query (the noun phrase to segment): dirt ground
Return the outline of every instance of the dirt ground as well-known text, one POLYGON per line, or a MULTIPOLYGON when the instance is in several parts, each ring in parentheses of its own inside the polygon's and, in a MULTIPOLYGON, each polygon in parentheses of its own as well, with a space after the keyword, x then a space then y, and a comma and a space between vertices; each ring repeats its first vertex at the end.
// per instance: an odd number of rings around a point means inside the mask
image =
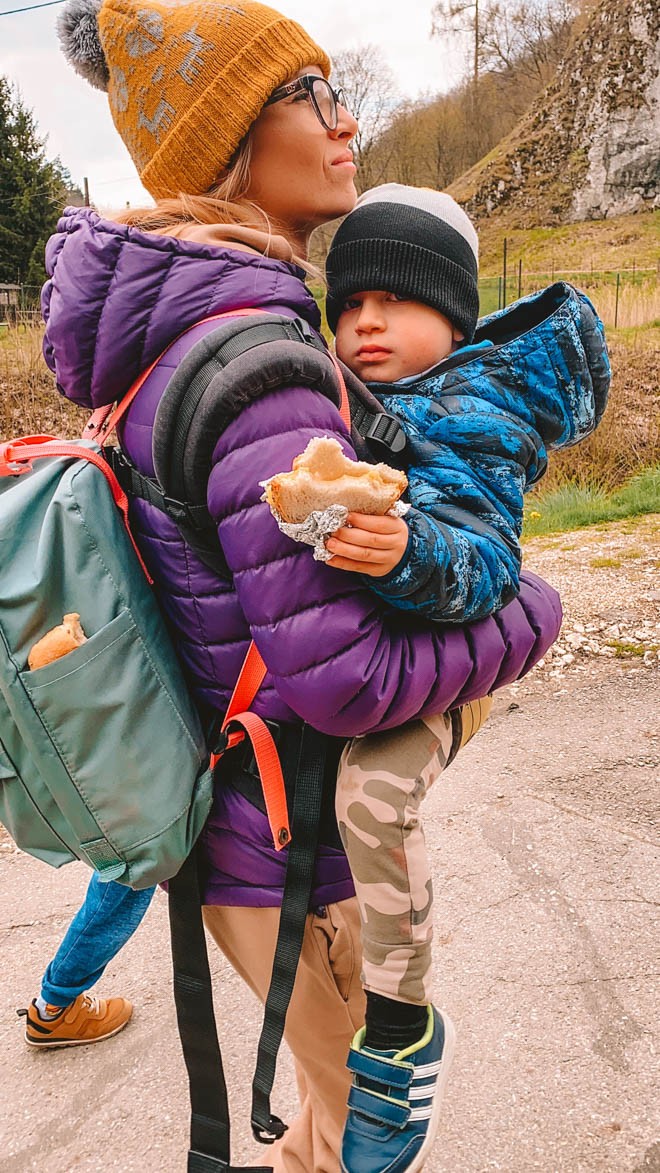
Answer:
MULTIPOLYGON (((658 560, 660 516, 530 542, 525 561, 561 589, 567 618, 558 648, 526 681, 498 695, 492 719, 428 798, 425 819, 436 893, 435 1000, 450 1012, 458 1031, 457 1052, 438 1141, 426 1168, 431 1173, 532 1173, 660 1173, 660 1094, 657 1059, 659 875, 657 845, 660 607, 658 560)), ((7 839, 0 840, 0 1031, 5 1075, 0 1107, 0 1166, 4 1173, 111 1173, 179 1173, 186 1168, 187 1093, 170 992, 166 900, 158 894, 139 932, 112 964, 98 987, 100 993, 120 992, 135 1001, 134 1019, 124 1033, 101 1045, 36 1055, 25 1046, 15 1010, 38 992, 39 980, 83 894, 88 872, 79 864, 56 872, 15 850, 7 839)), ((216 952, 212 954, 218 1014, 231 1086, 234 1117, 234 1160, 264 1162, 268 1153, 250 1142, 246 1108, 260 1014, 254 1001, 216 952)), ((284 1054, 272 1106, 285 1117, 296 1109, 290 1059, 284 1054)))

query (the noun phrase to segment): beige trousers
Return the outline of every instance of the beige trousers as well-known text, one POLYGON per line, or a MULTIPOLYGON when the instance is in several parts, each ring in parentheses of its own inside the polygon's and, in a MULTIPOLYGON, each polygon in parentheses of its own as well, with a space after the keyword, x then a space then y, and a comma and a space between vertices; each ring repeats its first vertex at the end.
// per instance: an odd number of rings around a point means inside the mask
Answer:
MULTIPOLYGON (((269 1149, 264 1163, 273 1165, 274 1173, 337 1173, 350 1079, 345 1066, 352 1036, 364 1024, 365 1000, 360 980, 361 958, 360 923, 357 902, 354 898, 326 906, 326 916, 308 915, 300 960, 284 1035, 294 1057, 301 1110, 282 1139, 269 1149)), ((268 992, 279 919, 279 908, 204 907, 205 925, 232 966, 263 1003, 268 992)))

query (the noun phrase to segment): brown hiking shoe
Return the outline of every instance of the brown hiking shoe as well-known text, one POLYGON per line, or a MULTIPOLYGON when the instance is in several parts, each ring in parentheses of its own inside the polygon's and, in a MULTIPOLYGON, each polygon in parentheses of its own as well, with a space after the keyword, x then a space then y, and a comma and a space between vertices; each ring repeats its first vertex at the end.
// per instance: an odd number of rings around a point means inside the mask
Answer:
POLYGON ((83 992, 75 1001, 52 1018, 44 1020, 39 1014, 34 1000, 26 1011, 19 1011, 26 1019, 25 1039, 28 1045, 41 1048, 54 1048, 89 1044, 104 1040, 121 1031, 131 1018, 133 1008, 131 1003, 122 997, 100 998, 83 992))

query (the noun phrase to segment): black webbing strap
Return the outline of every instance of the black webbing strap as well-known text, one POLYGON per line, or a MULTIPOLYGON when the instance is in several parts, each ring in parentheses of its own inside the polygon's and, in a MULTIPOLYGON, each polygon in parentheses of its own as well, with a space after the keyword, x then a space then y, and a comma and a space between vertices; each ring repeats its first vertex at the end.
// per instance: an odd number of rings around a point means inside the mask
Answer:
MULTIPOLYGON (((327 743, 324 735, 304 724, 302 728, 297 757, 291 828, 292 838, 288 850, 287 866, 278 935, 269 990, 265 1007, 263 1025, 258 1048, 256 1069, 252 1087, 251 1125, 256 1139, 267 1144, 281 1136, 286 1127, 279 1118, 271 1115, 270 1099, 275 1073, 277 1055, 283 1035, 286 1015, 293 989, 311 896, 318 836, 327 743)), ((283 768, 287 770, 287 748, 285 744, 283 768)))
POLYGON ((401 458, 405 452, 407 444, 407 438, 399 420, 384 411, 372 412, 349 389, 349 396, 352 425, 362 438, 366 440, 377 456, 383 461, 394 457, 401 458))
MULTIPOLYGON (((230 1128, 227 1092, 213 1007, 211 979, 202 918, 197 856, 195 848, 177 875, 169 883, 169 909, 174 978, 174 993, 179 1031, 189 1082, 191 1106, 191 1129, 187 1173, 239 1173, 239 1168, 230 1164, 230 1128)), ((273 1173, 270 1166, 249 1166, 240 1173, 273 1173)))
POLYGON ((202 530, 213 524, 207 507, 203 505, 195 505, 173 499, 165 495, 156 481, 140 473, 119 448, 107 447, 104 451, 105 456, 120 484, 130 499, 139 498, 147 501, 169 516, 177 523, 183 523, 197 530, 202 530))

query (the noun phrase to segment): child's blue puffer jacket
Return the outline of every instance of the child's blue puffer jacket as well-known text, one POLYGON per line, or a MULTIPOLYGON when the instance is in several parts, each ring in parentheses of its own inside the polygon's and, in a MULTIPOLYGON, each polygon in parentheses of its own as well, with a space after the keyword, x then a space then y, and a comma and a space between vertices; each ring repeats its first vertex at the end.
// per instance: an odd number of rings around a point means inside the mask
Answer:
POLYGON ((409 514, 410 537, 405 557, 387 578, 367 578, 368 585, 392 605, 443 622, 463 623, 493 613, 518 594, 523 495, 546 471, 547 451, 577 444, 595 429, 605 409, 611 374, 602 323, 588 298, 566 283, 558 283, 480 321, 473 344, 463 348, 412 384, 368 384, 387 412, 399 418, 408 439, 409 514))

